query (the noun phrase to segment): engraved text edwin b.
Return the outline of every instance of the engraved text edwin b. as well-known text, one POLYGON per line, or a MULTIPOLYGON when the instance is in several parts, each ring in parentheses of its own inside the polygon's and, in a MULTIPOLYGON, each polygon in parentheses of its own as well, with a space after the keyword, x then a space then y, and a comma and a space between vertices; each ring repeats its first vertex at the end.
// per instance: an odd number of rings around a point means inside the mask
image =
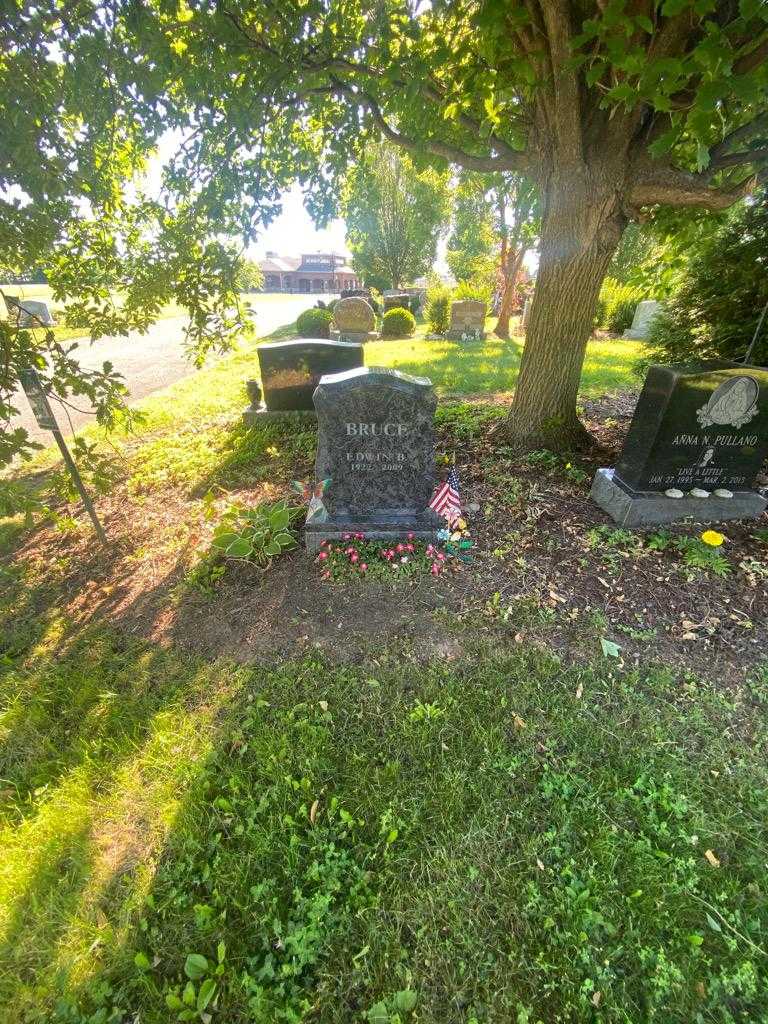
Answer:
POLYGON ((400 438, 408 435, 408 428, 405 424, 389 422, 379 423, 361 423, 347 422, 345 425, 347 437, 384 437, 400 438))

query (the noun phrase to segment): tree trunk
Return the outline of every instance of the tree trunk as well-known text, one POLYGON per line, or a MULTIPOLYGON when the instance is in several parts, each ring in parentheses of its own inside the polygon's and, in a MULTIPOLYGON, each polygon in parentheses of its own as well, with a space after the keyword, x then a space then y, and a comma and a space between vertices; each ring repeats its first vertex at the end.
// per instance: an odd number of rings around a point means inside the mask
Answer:
POLYGON ((517 293, 517 284, 521 265, 525 250, 521 248, 511 254, 507 254, 502 270, 502 297, 497 324, 495 332, 499 337, 509 339, 509 327, 511 315, 517 293))
POLYGON ((497 430, 497 437, 523 450, 549 449, 562 450, 582 445, 590 439, 576 414, 576 402, 587 341, 591 335, 600 287, 625 224, 618 189, 588 168, 560 166, 542 186, 543 208, 539 268, 515 396, 507 418, 497 430))

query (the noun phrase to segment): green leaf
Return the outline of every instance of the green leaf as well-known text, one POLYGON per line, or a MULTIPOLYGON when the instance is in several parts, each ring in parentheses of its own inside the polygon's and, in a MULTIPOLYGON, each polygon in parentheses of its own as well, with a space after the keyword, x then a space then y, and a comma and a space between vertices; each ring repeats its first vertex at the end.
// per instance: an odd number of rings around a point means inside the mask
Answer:
POLYGON ((168 1008, 175 1011, 183 1009, 184 1004, 176 993, 168 992, 165 997, 165 1001, 168 1008))
POLYGON ((290 514, 287 508, 277 509, 270 513, 269 518, 270 527, 273 532, 281 531, 286 529, 290 521, 290 514))
POLYGON ((204 955, 191 953, 187 956, 184 967, 184 971, 188 978, 192 980, 197 980, 203 977, 208 971, 208 961, 204 955))
POLYGON ((151 965, 149 960, 145 953, 140 951, 135 954, 134 961, 136 967, 142 972, 150 969, 151 965))
POLYGON ((280 545, 273 540, 269 542, 265 545, 263 550, 265 554, 271 557, 279 555, 281 550, 280 545))
POLYGON ((706 918, 708 924, 711 929, 716 932, 722 932, 721 926, 717 920, 712 917, 708 912, 706 918))
POLYGON ((655 30, 652 20, 647 15, 639 14, 635 19, 638 25, 648 34, 653 34, 655 30))
POLYGON ((218 944, 217 949, 217 955, 218 963, 223 963, 225 959, 226 953, 226 947, 225 943, 222 939, 218 944))
POLYGON ((696 947, 701 946, 704 940, 702 935, 695 933, 690 933, 687 938, 690 944, 696 947))
POLYGON ((367 1013, 367 1018, 370 1024, 389 1024, 390 1018, 386 1005, 382 1000, 372 1006, 367 1013))
POLYGON ((212 542, 212 546, 220 550, 225 550, 234 542, 239 539, 238 535, 230 531, 224 531, 220 533, 215 533, 212 542))
POLYGON ((230 544, 226 551, 228 557, 245 558, 253 553, 253 544, 247 539, 238 537, 234 542, 230 544))
POLYGON ((279 533, 272 539, 283 548, 288 548, 296 544, 294 539, 289 533, 279 533))
POLYGON ((193 983, 190 979, 186 985, 182 995, 183 1003, 188 1006, 194 1006, 196 999, 196 991, 193 983))
POLYGON ((602 637, 601 636, 600 641, 602 652, 605 657, 611 657, 618 658, 621 649, 619 645, 614 642, 602 637))
POLYGON ((207 978, 202 984, 198 993, 196 1005, 198 1012, 203 1012, 207 1007, 215 995, 217 986, 215 981, 211 978, 207 978))
POLYGON ((394 995, 394 1004, 397 1011, 406 1013, 413 1010, 417 1003, 417 993, 411 990, 401 990, 394 995))
POLYGON ((683 11, 686 7, 690 6, 690 0, 665 0, 662 7, 662 12, 665 17, 673 17, 683 11))

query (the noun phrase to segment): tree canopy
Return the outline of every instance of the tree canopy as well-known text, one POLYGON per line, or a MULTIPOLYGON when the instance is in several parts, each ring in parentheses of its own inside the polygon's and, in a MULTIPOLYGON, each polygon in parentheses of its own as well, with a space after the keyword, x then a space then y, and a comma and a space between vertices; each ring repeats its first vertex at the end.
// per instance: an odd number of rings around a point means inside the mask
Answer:
POLYGON ((341 210, 346 222, 347 242, 352 253, 354 267, 364 278, 367 284, 382 288, 398 288, 427 273, 434 262, 439 236, 446 229, 449 210, 450 185, 448 173, 428 167, 416 168, 406 154, 388 144, 381 144, 368 149, 361 160, 351 168, 342 191, 341 210))
MULTIPOLYGON (((521 371, 508 428, 536 443, 561 443, 577 436, 576 392, 600 283, 626 223, 656 204, 721 209, 749 191, 768 165, 768 7, 759 0, 603 0, 576 4, 567 0, 421 0, 312 0, 278 6, 267 0, 37 0, 18 0, 2 12, 5 45, 0 66, 0 266, 44 269, 57 297, 67 298, 94 335, 146 326, 170 297, 190 309, 190 341, 200 356, 243 328, 236 287, 237 254, 277 212, 281 191, 292 181, 304 183, 309 208, 320 222, 335 210, 342 176, 373 139, 382 138, 408 152, 418 165, 452 163, 472 171, 525 173, 537 186, 542 198, 541 261, 521 371)), ((0 416, 7 416, 15 373, 0 380, 0 416)))

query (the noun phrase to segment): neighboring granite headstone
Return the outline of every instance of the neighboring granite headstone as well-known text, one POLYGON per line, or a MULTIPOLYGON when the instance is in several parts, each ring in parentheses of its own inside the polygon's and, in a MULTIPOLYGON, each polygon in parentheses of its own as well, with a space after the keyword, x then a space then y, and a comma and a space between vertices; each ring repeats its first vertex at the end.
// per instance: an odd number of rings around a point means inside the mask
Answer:
POLYGON ((252 425, 268 414, 300 414, 314 419, 315 411, 312 399, 315 388, 323 375, 363 366, 363 347, 359 344, 319 339, 299 339, 289 341, 257 345, 261 379, 261 389, 256 382, 247 382, 251 405, 243 414, 244 423, 252 425), (263 403, 259 391, 263 392, 263 403))
POLYGON ((55 321, 47 304, 42 301, 6 296, 5 300, 11 317, 16 319, 17 326, 21 328, 33 328, 43 326, 55 326, 55 321))
POLYGON ((753 488, 756 476, 768 454, 768 369, 720 361, 695 366, 650 366, 616 469, 598 469, 591 490, 592 499, 619 523, 631 526, 645 526, 691 518, 704 523, 760 516, 768 501, 753 488))
POLYGON ((451 309, 450 324, 448 332, 448 337, 454 340, 468 340, 472 338, 481 339, 485 337, 484 329, 486 313, 486 304, 478 300, 458 300, 451 303, 451 309))
POLYGON ((333 321, 331 327, 331 337, 339 340, 360 343, 379 337, 375 332, 376 320, 374 312, 370 304, 363 297, 351 296, 337 301, 333 311, 333 321))
POLYGON ((396 293, 394 294, 386 294, 383 296, 384 312, 394 308, 403 308, 410 311, 410 295, 406 293, 396 293))
POLYGON ((433 540, 444 523, 429 506, 435 487, 434 414, 437 401, 431 381, 392 370, 366 367, 322 378, 313 396, 318 417, 318 443, 315 474, 317 481, 329 480, 324 493, 322 515, 307 521, 305 538, 308 551, 316 550, 323 539, 336 539, 348 532, 364 532, 367 537, 397 539, 412 533, 421 539, 433 540))
POLYGON ((631 327, 623 333, 622 338, 626 339, 643 340, 647 340, 652 322, 660 311, 662 307, 660 302, 653 300, 645 300, 638 303, 634 313, 631 327))

